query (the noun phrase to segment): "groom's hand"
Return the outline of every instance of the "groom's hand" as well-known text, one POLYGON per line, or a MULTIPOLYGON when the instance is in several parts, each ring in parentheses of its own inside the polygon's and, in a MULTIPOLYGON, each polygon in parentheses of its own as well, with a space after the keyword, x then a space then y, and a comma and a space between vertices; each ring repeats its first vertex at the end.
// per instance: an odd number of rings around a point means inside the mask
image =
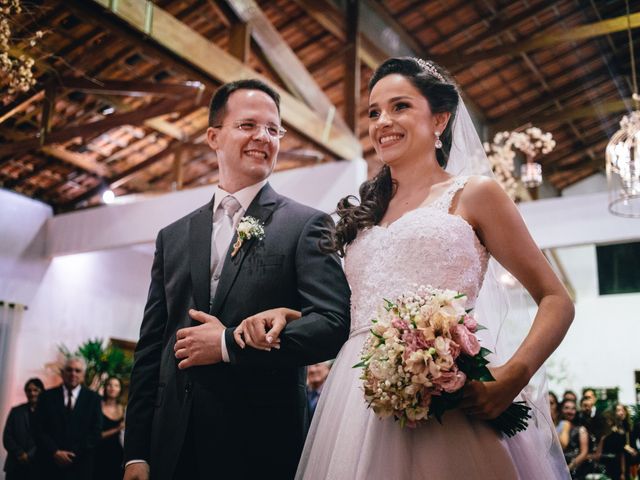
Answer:
POLYGON ((149 480, 149 465, 145 462, 137 462, 128 465, 125 467, 124 478, 123 480, 149 480))
POLYGON ((191 309, 188 314, 193 319, 203 324, 194 327, 184 328, 177 331, 176 336, 177 341, 174 347, 175 357, 180 360, 177 368, 184 369, 195 366, 215 364, 222 361, 221 342, 221 335, 223 334, 225 327, 217 318, 204 312, 191 309))

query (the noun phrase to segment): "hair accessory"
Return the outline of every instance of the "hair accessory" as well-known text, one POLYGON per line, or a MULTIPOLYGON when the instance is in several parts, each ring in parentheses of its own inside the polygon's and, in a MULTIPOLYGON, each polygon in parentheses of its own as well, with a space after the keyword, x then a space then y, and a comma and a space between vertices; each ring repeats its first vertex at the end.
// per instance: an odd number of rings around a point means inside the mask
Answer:
POLYGON ((425 71, 438 79, 446 84, 446 81, 442 74, 438 71, 434 64, 428 61, 416 57, 412 57, 419 65, 425 71))

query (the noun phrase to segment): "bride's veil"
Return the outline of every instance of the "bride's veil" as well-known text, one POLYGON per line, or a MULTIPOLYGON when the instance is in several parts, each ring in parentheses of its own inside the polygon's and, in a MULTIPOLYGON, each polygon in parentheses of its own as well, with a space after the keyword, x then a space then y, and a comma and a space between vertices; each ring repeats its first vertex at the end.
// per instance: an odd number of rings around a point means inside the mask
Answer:
MULTIPOLYGON (((491 257, 481 291, 476 301, 474 312, 480 324, 484 325, 488 329, 478 332, 482 345, 494 352, 490 357, 492 365, 502 365, 508 361, 529 331, 531 320, 525 301, 526 292, 520 283, 507 289, 500 279, 509 274, 491 257)), ((545 367, 543 366, 534 376, 516 400, 525 400, 531 408, 531 417, 527 430, 504 440, 513 458, 517 468, 523 473, 534 471, 535 465, 540 465, 540 455, 546 456, 551 462, 553 478, 568 478, 568 471, 550 414, 545 367)), ((452 127, 452 144, 446 171, 456 175, 482 175, 494 178, 491 166, 470 115, 461 97, 452 127)))

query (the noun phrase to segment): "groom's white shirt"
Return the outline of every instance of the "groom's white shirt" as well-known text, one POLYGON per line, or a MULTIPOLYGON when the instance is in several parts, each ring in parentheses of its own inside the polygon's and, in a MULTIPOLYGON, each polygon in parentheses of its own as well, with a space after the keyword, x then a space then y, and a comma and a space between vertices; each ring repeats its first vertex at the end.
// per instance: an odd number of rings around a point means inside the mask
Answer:
MULTIPOLYGON (((219 214, 216 220, 216 213, 223 199, 231 194, 239 202, 241 207, 234 216, 233 221, 233 228, 235 229, 240 220, 244 215, 260 190, 267 184, 267 178, 260 182, 244 188, 232 194, 224 190, 218 186, 215 187, 214 194, 213 215, 212 219, 213 225, 211 243, 211 257, 214 258, 214 248, 218 250, 218 258, 223 259, 230 245, 217 245, 215 241, 215 233, 224 217, 219 214)), ((223 362, 230 362, 225 339, 225 331, 223 330, 221 336, 221 349, 223 362)), ((136 463, 148 463, 144 460, 140 459, 134 459, 129 461, 125 464, 125 468, 130 465, 136 463)), ((210 272, 211 276, 214 273, 210 272)))

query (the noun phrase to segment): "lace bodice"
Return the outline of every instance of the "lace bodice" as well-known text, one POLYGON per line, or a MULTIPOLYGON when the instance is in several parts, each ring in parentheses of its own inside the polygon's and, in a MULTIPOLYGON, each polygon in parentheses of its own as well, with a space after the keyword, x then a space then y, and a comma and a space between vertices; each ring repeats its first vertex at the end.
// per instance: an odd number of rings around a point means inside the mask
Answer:
POLYGON ((355 333, 368 328, 384 298, 393 299, 416 284, 456 290, 467 294, 469 307, 473 305, 480 289, 486 271, 489 255, 472 228, 463 218, 449 213, 452 200, 456 192, 464 186, 469 177, 456 177, 448 188, 435 202, 408 212, 387 227, 375 226, 359 233, 356 239, 348 248, 345 259, 345 271, 352 290, 351 305, 351 332, 355 333))

